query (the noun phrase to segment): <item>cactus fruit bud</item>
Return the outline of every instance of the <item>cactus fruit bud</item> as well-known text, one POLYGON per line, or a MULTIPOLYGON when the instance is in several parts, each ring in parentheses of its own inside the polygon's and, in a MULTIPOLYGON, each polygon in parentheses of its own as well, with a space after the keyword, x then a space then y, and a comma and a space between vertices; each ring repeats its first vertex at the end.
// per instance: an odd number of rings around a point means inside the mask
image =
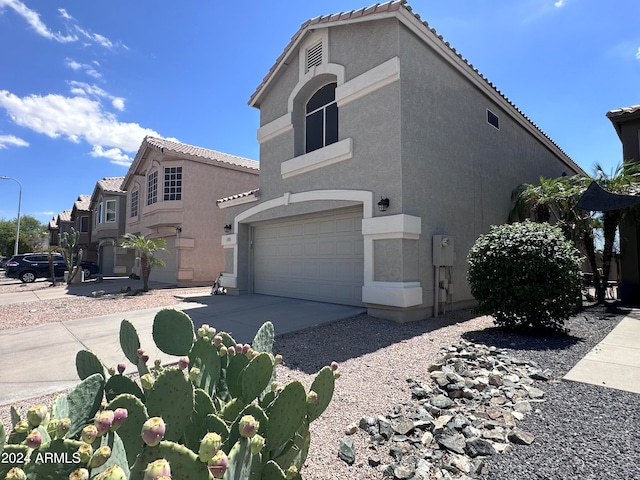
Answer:
POLYGON ((145 353, 144 349, 140 348, 138 348, 136 353, 137 353, 138 358, 141 358, 144 353, 145 353))
POLYGON ((115 375, 116 371, 116 368, 114 366, 110 366, 108 369, 108 372, 110 376, 111 376, 115 375))
POLYGON ((152 375, 148 373, 146 373, 140 377, 141 384, 144 390, 151 390, 155 381, 152 375))
POLYGON ((93 480, 127 480, 127 476, 119 465, 112 465, 104 471, 93 477, 93 480))
POLYGON ((27 477, 25 473, 21 468, 15 467, 8 471, 5 477, 6 480, 27 480, 27 477))
POLYGON ((111 455, 111 448, 107 445, 102 446, 93 453, 89 462, 89 466, 92 468, 97 468, 105 464, 111 455))
POLYGON ((189 359, 186 357, 181 357, 179 360, 178 365, 181 370, 183 370, 187 368, 189 364, 189 359))
POLYGON ((110 410, 104 410, 97 413, 94 419, 94 423, 97 429, 98 436, 102 436, 109 431, 114 420, 114 412, 110 410))
POLYGON ((117 370, 119 374, 123 374, 126 368, 126 365, 123 363, 119 363, 117 366, 117 370))
POLYGON ((278 383, 275 381, 274 380, 271 384, 271 391, 274 392, 276 391, 278 387, 278 383))
POLYGON ((213 476, 214 478, 219 479, 223 478, 228 466, 228 458, 226 454, 220 449, 208 463, 208 467, 209 471, 213 476))
POLYGON ((204 338, 206 336, 207 332, 207 331, 204 327, 204 325, 197 329, 197 333, 200 338, 204 338))
POLYGON ((311 390, 307 395, 306 400, 308 404, 312 404, 316 402, 318 399, 318 395, 315 391, 311 390))
POLYGON ((46 418, 48 413, 48 408, 44 405, 37 405, 30 408, 27 412, 27 419, 29 424, 34 427, 38 427, 46 418))
POLYGON ((212 327, 209 327, 207 331, 207 337, 210 338, 214 338, 217 332, 216 328, 212 327))
POLYGON ((142 356, 139 358, 145 363, 147 363, 149 359, 149 356, 147 352, 144 352, 142 356))
POLYGON ((56 435, 58 439, 62 439, 69 432, 71 425, 71 420, 68 418, 64 418, 59 420, 56 426, 56 435))
POLYGON ((78 453, 80 458, 80 461, 86 464, 88 464, 91 459, 93 453, 93 449, 91 445, 87 443, 83 443, 78 449, 78 453))
POLYGON ((128 410, 124 408, 118 408, 114 411, 114 415, 113 422, 111 426, 111 431, 114 431, 122 425, 128 417, 128 410))
POLYGON ((276 389, 275 390, 275 394, 278 395, 284 390, 284 387, 282 385, 278 385, 276 389))
POLYGON ((25 421, 21 420, 15 425, 14 430, 18 433, 26 433, 29 429, 29 424, 25 421))
POLYGON ((250 447, 252 455, 256 455, 261 452, 265 444, 265 440, 262 436, 255 434, 252 439, 251 437, 250 443, 250 447))
POLYGON ((248 352, 248 356, 249 354, 251 359, 252 359, 258 356, 260 352, 256 351, 252 349, 248 352))
POLYGON ((247 354, 251 348, 252 347, 248 344, 244 344, 242 347, 242 352, 243 354, 247 354))
POLYGON ((161 417, 152 417, 146 421, 143 425, 141 435, 144 442, 148 445, 153 447, 159 444, 163 437, 165 433, 166 429, 166 425, 161 417))
POLYGON ((221 336, 220 335, 216 335, 213 339, 213 341, 216 346, 220 346, 222 344, 223 340, 221 336))
POLYGON ((200 369, 196 367, 194 367, 190 369, 189 374, 189 379, 192 381, 196 381, 200 374, 200 369))
POLYGON ((52 439, 55 438, 56 429, 58 424, 58 420, 57 419, 54 419, 50 420, 47 426, 47 432, 52 439))
POLYGON ((82 441, 88 444, 92 444, 95 440, 98 435, 98 430, 96 426, 94 425, 88 425, 83 428, 83 429, 81 433, 81 437, 82 441))
POLYGON ((282 361, 283 358, 281 354, 277 354, 275 357, 275 365, 279 365, 283 362, 282 361))
POLYGON ((158 358, 154 361, 154 365, 156 368, 160 368, 162 365, 161 359, 159 358, 158 358))
POLYGON ((42 443, 43 439, 42 435, 38 430, 34 429, 26 438, 25 442, 26 444, 29 448, 38 449, 42 443))
POLYGON ((337 370, 333 372, 334 376, 335 380, 336 379, 340 378, 341 374, 342 373, 338 370, 337 370))
POLYGON ((171 471, 169 463, 166 459, 158 459, 148 464, 144 474, 144 480, 157 480, 163 477, 171 477, 171 471))
POLYGON ((337 370, 339 366, 337 362, 333 361, 330 366, 333 371, 336 371, 337 370))
POLYGON ((245 415, 240 419, 239 426, 239 432, 242 437, 247 438, 252 438, 256 434, 259 427, 259 423, 253 416, 249 415, 245 415))
POLYGON ((222 345, 219 350, 219 353, 220 357, 223 357, 227 355, 228 354, 228 350, 226 346, 222 345))
POLYGON ((201 441, 198 455, 201 462, 206 463, 213 458, 222 445, 222 439, 220 435, 214 432, 210 432, 205 435, 201 441))
POLYGON ((89 472, 87 469, 83 468, 79 468, 79 469, 73 471, 69 476, 69 480, 89 480, 89 472))
POLYGON ((296 466, 294 465, 292 465, 286 470, 285 475, 287 480, 291 480, 295 478, 298 473, 298 470, 296 466))
POLYGON ((229 346, 227 350, 227 354, 231 357, 235 356, 236 352, 236 348, 233 346, 229 346))

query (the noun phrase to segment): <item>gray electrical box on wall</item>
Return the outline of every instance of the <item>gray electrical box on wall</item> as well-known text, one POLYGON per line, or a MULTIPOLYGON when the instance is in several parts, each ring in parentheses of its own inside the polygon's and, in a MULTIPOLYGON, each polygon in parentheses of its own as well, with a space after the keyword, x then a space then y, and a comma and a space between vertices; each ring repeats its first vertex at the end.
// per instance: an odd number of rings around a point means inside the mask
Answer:
POLYGON ((453 237, 446 235, 433 235, 433 264, 435 267, 444 266, 453 266, 454 258, 454 242, 453 237))

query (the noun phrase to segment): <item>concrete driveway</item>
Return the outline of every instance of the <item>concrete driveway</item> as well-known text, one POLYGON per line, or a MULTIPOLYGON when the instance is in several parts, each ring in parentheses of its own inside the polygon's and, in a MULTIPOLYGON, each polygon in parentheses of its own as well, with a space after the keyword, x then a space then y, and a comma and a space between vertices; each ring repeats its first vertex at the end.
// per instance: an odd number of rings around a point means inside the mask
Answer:
MULTIPOLYGON (((30 327, 0 331, 0 405, 6 404, 71 388, 79 382, 75 366, 76 353, 83 349, 91 350, 100 357, 106 367, 122 362, 128 365, 127 372, 134 372, 136 368, 127 361, 119 346, 119 330, 121 321, 126 318, 136 327, 143 347, 149 352, 151 364, 158 357, 164 364, 177 360, 157 350, 152 340, 152 327, 154 315, 162 308, 144 310, 54 323, 30 327)), ((186 296, 183 302, 176 307, 190 315, 196 328, 206 323, 221 331, 228 331, 239 343, 250 343, 259 327, 267 320, 272 321, 277 336, 346 318, 365 312, 363 308, 260 295, 226 296, 208 296, 186 296)))

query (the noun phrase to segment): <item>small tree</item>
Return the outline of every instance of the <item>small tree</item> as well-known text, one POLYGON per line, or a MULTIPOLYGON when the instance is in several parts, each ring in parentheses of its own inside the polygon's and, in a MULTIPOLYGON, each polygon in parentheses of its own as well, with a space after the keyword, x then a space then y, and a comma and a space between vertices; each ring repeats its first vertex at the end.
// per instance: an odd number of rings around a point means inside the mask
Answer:
POLYGON ((73 283, 74 279, 79 275, 82 270, 80 264, 83 255, 83 251, 81 248, 77 248, 79 243, 80 233, 71 227, 70 231, 59 234, 59 238, 60 250, 64 258, 68 271, 67 284, 73 283))
POLYGON ((165 267, 164 261, 154 255, 158 252, 166 250, 166 241, 161 238, 148 239, 141 235, 125 234, 120 241, 120 246, 127 249, 136 250, 136 254, 140 260, 141 272, 143 283, 143 289, 146 293, 149 290, 148 283, 152 267, 155 266, 165 267))
POLYGON ((508 225, 494 226, 489 233, 478 238, 468 255, 469 270, 468 275, 472 294, 479 303, 477 309, 479 313, 491 315, 498 326, 514 329, 562 331, 564 323, 574 312, 581 295, 581 258, 577 250, 558 227, 526 221, 508 225))
POLYGON ((54 253, 59 253, 60 251, 59 247, 55 246, 49 246, 46 250, 46 251, 48 255, 48 259, 50 274, 52 282, 52 286, 56 286, 57 284, 54 265, 53 256, 54 253))

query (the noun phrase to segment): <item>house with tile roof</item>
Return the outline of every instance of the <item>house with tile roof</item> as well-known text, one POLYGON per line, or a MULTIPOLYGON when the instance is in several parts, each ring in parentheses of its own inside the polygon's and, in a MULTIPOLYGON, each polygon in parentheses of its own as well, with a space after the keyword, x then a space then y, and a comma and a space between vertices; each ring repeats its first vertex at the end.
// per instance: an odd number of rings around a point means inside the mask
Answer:
POLYGON ((366 8, 311 19, 301 26, 250 98, 249 105, 260 110, 260 183, 258 191, 219 197, 218 206, 225 211, 232 231, 221 238, 227 256, 223 283, 231 293, 257 293, 368 307, 369 314, 398 321, 426 318, 446 309, 468 307, 475 303, 466 279, 466 254, 479 235, 507 221, 512 189, 524 182, 536 183, 541 175, 550 178, 582 171, 552 140, 403 1, 392 1, 366 8))
POLYGON ((126 226, 126 192, 122 188, 123 176, 116 177, 106 177, 97 181, 89 201, 89 206, 92 214, 91 223, 91 241, 96 245, 97 253, 97 262, 100 268, 101 275, 108 276, 126 276, 132 273, 135 261, 135 253, 119 247, 118 240, 124 235, 126 226))
POLYGON ((48 226, 48 238, 50 246, 59 246, 59 235, 62 233, 69 232, 74 223, 71 220, 71 214, 72 210, 68 209, 61 212, 53 217, 48 226))
POLYGON ((70 218, 72 225, 76 232, 79 232, 78 248, 82 249, 83 255, 82 260, 97 262, 98 259, 97 244, 91 241, 91 226, 90 195, 79 195, 71 210, 70 218))
MULTIPOLYGON (((623 303, 636 305, 640 303, 640 221, 622 222, 619 228, 620 248, 620 296, 623 303)), ((640 162, 640 105, 608 111, 606 115, 612 123, 622 143, 623 161, 628 162, 640 162)))
POLYGON ((121 188, 126 191, 126 232, 151 238, 164 238, 167 245, 166 250, 158 255, 165 263, 165 268, 153 268, 150 279, 182 286, 211 285, 225 268, 224 251, 219 239, 225 230, 226 213, 216 207, 216 199, 227 197, 237 193, 256 189, 258 185, 259 163, 252 160, 165 139, 145 137, 123 181, 121 188))

